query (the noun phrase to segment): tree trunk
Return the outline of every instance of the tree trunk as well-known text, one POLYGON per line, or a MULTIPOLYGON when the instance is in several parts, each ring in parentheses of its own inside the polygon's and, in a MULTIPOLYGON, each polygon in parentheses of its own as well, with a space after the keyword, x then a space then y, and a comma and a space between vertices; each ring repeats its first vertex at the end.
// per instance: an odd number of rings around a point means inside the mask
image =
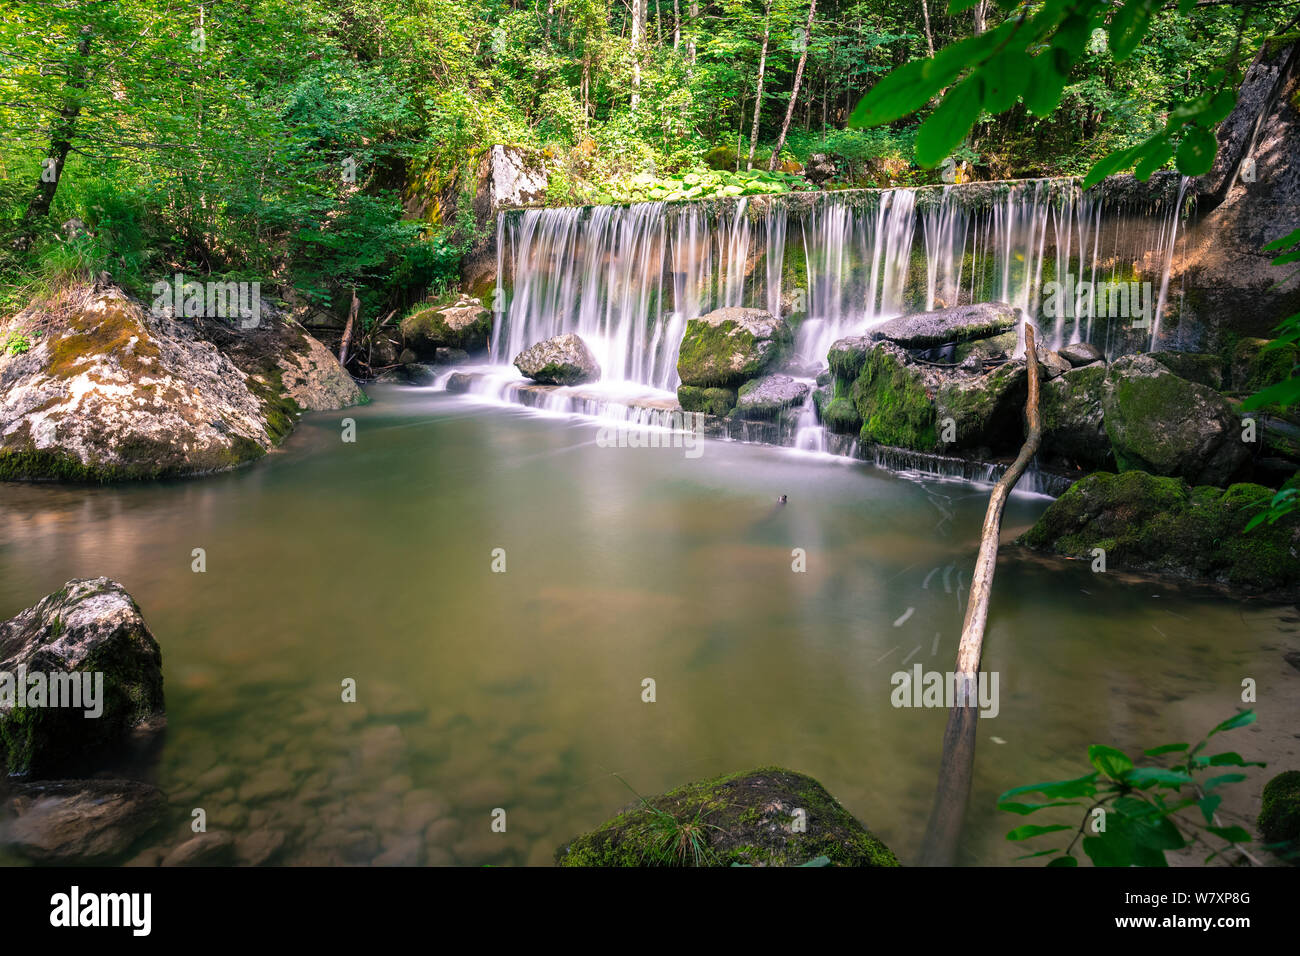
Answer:
POLYGON ((48 215, 59 183, 75 131, 76 123, 81 111, 81 95, 86 87, 87 63, 92 37, 91 27, 87 25, 82 28, 77 46, 77 58, 70 68, 64 104, 51 128, 51 141, 36 190, 29 203, 24 218, 29 236, 36 221, 48 215))
POLYGON ((921 0, 921 6, 923 18, 925 34, 929 56, 933 58, 935 52, 927 0, 921 0))
POLYGON ((674 19, 673 38, 673 44, 674 50, 679 49, 681 40, 681 25, 680 0, 673 0, 673 15, 674 19))
POLYGON ((357 296, 355 287, 353 287, 349 315, 344 329, 339 352, 339 364, 345 367, 348 359, 348 352, 359 310, 359 300, 357 296))
POLYGON ((784 143, 793 116, 811 41, 811 33, 817 0, 811 0, 808 17, 803 39, 803 46, 796 70, 793 87, 778 140, 771 156, 768 167, 768 171, 775 171, 779 162, 779 155, 784 143))
POLYGON ((687 73, 688 79, 692 77, 696 59, 695 29, 699 15, 699 5, 698 0, 691 0, 689 7, 690 21, 687 42, 687 56, 688 68, 687 73))
POLYGON ((1042 436, 1039 408, 1040 383, 1033 326, 1025 324, 1025 350, 1028 378, 1028 395, 1026 404, 1027 436, 1018 456, 995 485, 991 493, 982 530, 980 546, 971 583, 956 664, 954 703, 947 722, 936 794, 921 853, 921 865, 951 866, 961 832, 970 790, 978 718, 978 677, 997 557, 1003 512, 1008 496, 1038 450, 1042 436))
POLYGON ((633 14, 632 25, 631 47, 633 60, 633 90, 631 98, 631 108, 634 112, 638 108, 640 100, 641 69, 640 60, 640 48, 641 38, 644 27, 645 4, 647 0, 632 0, 632 10, 633 14))
POLYGON ((771 0, 767 0, 764 13, 764 32, 758 69, 756 88, 756 99, 747 165, 747 169, 752 170, 758 140, 762 102, 765 64, 770 34, 770 20, 771 0))
POLYGON ((973 27, 975 36, 981 34, 987 30, 988 0, 980 0, 973 8, 973 27))

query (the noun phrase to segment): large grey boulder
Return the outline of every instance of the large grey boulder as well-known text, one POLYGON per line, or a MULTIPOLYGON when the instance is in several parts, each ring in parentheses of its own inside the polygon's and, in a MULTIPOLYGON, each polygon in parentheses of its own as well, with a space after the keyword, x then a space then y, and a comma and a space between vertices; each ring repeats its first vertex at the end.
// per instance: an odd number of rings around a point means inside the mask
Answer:
POLYGON ((439 351, 458 350, 465 352, 479 352, 487 348, 492 330, 492 315, 477 297, 461 296, 454 303, 420 309, 403 319, 400 325, 400 331, 406 348, 411 350, 417 360, 434 361, 439 351))
POLYGON ((748 419, 773 419, 786 409, 802 406, 806 401, 813 387, 807 382, 797 380, 787 375, 774 374, 750 381, 740 388, 736 405, 736 416, 748 419))
POLYGON ((515 357, 514 363, 521 373, 540 384, 573 385, 594 381, 600 378, 601 371, 596 359, 584 341, 574 333, 566 333, 533 345, 515 357))
POLYGON ((1012 306, 1004 303, 981 303, 959 306, 902 316, 877 325, 868 332, 872 341, 890 341, 906 348, 929 348, 942 345, 988 338, 1016 329, 1019 319, 1019 311, 1012 306))
POLYGON ((735 387, 772 369, 793 345, 793 335, 787 323, 763 310, 744 308, 723 308, 689 321, 679 350, 677 370, 683 385, 703 387, 735 387))
POLYGON ((1141 470, 1154 475, 1183 477, 1193 484, 1221 486, 1229 481, 1250 455, 1250 446, 1243 441, 1241 422, 1224 397, 1208 387, 1182 379, 1149 355, 1124 356, 1110 365, 1103 385, 1102 402, 1105 424, 1120 471, 1141 470))
POLYGON ((160 649, 135 602, 119 583, 103 578, 75 580, 0 625, 0 759, 9 774, 48 773, 98 758, 122 743, 138 726, 160 722, 164 712, 163 684, 160 649), (17 686, 24 675, 28 687, 17 686))

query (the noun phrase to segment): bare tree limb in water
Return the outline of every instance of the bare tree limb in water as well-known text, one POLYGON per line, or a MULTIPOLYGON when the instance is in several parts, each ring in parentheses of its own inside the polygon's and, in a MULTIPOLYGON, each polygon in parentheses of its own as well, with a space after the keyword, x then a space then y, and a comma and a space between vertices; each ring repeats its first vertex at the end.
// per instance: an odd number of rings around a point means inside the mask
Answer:
POLYGON ((1039 403, 1040 384, 1034 329, 1025 323, 1025 352, 1028 380, 1026 411, 1028 434, 1019 454, 992 489, 982 530, 980 547, 971 583, 958 653, 954 686, 955 697, 946 728, 936 795, 921 851, 921 865, 947 866, 953 863, 957 841, 961 833, 971 782, 978 718, 978 676, 999 545, 1002 519, 1006 501, 1038 450, 1042 436, 1039 403))

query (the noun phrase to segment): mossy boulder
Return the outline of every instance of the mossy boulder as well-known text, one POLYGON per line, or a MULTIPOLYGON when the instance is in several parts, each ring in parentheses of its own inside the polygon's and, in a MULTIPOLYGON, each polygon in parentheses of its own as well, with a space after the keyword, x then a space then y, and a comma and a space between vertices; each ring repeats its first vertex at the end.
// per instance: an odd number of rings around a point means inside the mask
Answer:
POLYGON ((1300 862, 1300 771, 1293 770, 1282 773, 1272 778, 1264 787, 1257 823, 1261 837, 1266 843, 1285 844, 1284 852, 1296 854, 1295 861, 1300 862))
POLYGON ((688 321, 680 348, 677 369, 682 384, 690 386, 736 388, 748 380, 760 377, 775 366, 793 346, 793 333, 785 322, 760 309, 724 308, 688 321))
POLYGON ((1273 524, 1245 531, 1246 522, 1273 496, 1273 490, 1254 484, 1235 484, 1225 490, 1210 486, 1190 486, 1181 478, 1155 476, 1137 470, 1117 474, 1099 471, 1076 482, 1050 506, 1020 541, 1029 547, 1092 561, 1094 548, 1104 550, 1108 569, 1159 571, 1220 582, 1246 592, 1294 593, 1300 586, 1300 561, 1293 551, 1300 543, 1300 515, 1293 514, 1273 524))
POLYGON ((700 865, 800 866, 825 855, 836 866, 900 866, 894 854, 811 777, 786 769, 771 767, 693 783, 636 804, 594 830, 568 842, 557 851, 556 862, 562 866, 641 866, 695 864, 694 855, 688 852, 683 860, 676 849, 683 834, 697 833, 704 847, 700 865))
POLYGON ((1161 351, 1149 353, 1150 357, 1180 377, 1215 390, 1222 389, 1224 385, 1223 362, 1220 356, 1213 354, 1176 351, 1161 351))
POLYGON ((721 417, 729 415, 735 407, 738 393, 733 389, 712 387, 706 388, 696 386, 680 385, 677 390, 678 401, 682 409, 689 412, 699 412, 721 417))
POLYGON ((0 760, 9 774, 46 774, 93 761, 123 742, 134 728, 163 717, 164 705, 160 649, 135 602, 120 584, 103 577, 75 580, 0 625, 0 760), (25 694, 18 686, 21 672, 29 676, 25 694), (35 696, 38 687, 44 688, 40 704, 35 696), (56 688, 61 704, 54 707, 56 688), (94 696, 93 708, 84 693, 94 696))
POLYGON ((861 371, 850 390, 850 397, 862 422, 860 437, 865 441, 920 450, 932 450, 936 444, 936 407, 924 372, 911 362, 905 350, 891 343, 883 343, 874 347, 867 355, 861 371))
POLYGON ((868 334, 873 341, 891 341, 906 348, 930 348, 942 345, 990 338, 1016 329, 1019 319, 1019 311, 1007 303, 978 303, 904 315, 882 323, 872 328, 868 334))
POLYGON ((1076 368, 1042 384, 1040 392, 1040 412, 1043 433, 1041 450, 1045 456, 1061 458, 1072 465, 1092 470, 1113 465, 1113 455, 1109 437, 1105 429, 1102 402, 1102 393, 1107 371, 1103 363, 1076 368))
POLYGON ((1197 484, 1225 485, 1250 456, 1250 446, 1244 442, 1240 420, 1224 397, 1212 389, 1183 379, 1150 355, 1121 357, 1109 366, 1103 389, 1104 423, 1120 470, 1142 470, 1156 475, 1180 477, 1197 484))
POLYGON ((537 383, 568 386, 596 381, 600 378, 601 370, 594 355, 581 337, 572 333, 566 333, 533 345, 515 357, 514 363, 521 373, 537 383))
POLYGON ((400 330, 404 346, 412 350, 419 360, 433 361, 439 348, 459 349, 469 353, 482 351, 487 348, 492 331, 492 315, 477 298, 462 296, 452 303, 421 308, 402 319, 400 330))
POLYGON ((1013 360, 998 366, 985 374, 948 376, 936 390, 937 418, 941 424, 950 417, 955 425, 954 439, 944 447, 967 450, 983 449, 994 455, 1017 451, 1023 442, 1025 434, 1024 409, 1028 392, 1027 366, 1024 360, 1013 360))
POLYGON ((1270 340, 1259 338, 1242 338, 1237 341, 1230 356, 1230 388, 1235 393, 1250 394, 1289 378, 1299 358, 1297 347, 1293 343, 1270 348, 1270 340))

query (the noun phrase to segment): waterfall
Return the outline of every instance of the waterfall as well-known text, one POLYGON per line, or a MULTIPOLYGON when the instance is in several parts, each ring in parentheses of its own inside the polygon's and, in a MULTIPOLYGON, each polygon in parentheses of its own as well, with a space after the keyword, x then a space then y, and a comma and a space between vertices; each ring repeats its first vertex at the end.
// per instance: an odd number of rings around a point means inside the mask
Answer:
POLYGON ((1151 204, 1082 191, 1075 180, 1044 180, 793 194, 670 204, 533 209, 503 213, 498 221, 498 290, 490 361, 503 367, 537 341, 571 331, 585 339, 601 363, 603 383, 675 390, 677 352, 688 320, 724 306, 758 307, 783 316, 796 328, 796 375, 823 366, 831 342, 901 314, 980 301, 1005 301, 1020 308, 1050 347, 1089 340, 1111 355, 1153 345, 1170 297, 1169 285, 1186 181, 1182 181, 1177 203, 1152 216, 1151 204), (1136 326, 1131 316, 1094 316, 1091 283, 1132 281, 1139 276, 1160 280, 1152 329, 1136 326))

